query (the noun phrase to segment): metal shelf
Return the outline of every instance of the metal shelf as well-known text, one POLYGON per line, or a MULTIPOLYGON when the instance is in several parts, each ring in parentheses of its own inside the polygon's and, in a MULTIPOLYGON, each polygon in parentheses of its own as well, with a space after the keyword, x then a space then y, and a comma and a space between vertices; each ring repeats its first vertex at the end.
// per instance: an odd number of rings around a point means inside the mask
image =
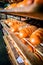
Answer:
POLYGON ((12 15, 15 15, 20 16, 27 17, 40 20, 43 20, 43 13, 37 12, 24 12, 26 11, 22 12, 18 11, 20 12, 17 11, 16 13, 15 11, 11 12, 11 10, 0 10, 0 14, 1 13, 12 15), (8 12, 7 13, 7 11, 8 11, 8 12))

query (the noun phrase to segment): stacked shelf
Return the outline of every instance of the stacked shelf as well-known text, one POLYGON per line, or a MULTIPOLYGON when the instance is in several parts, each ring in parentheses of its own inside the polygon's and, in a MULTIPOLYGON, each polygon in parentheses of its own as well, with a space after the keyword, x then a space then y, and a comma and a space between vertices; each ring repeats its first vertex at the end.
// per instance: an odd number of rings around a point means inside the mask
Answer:
MULTIPOLYGON (((13 32, 11 32, 9 27, 3 22, 1 22, 1 23, 3 27, 4 38, 5 42, 8 42, 6 44, 9 56, 13 64, 13 65, 16 64, 14 65, 19 65, 19 63, 18 63, 16 58, 15 57, 14 52, 15 54, 14 49, 16 49, 17 54, 21 57, 23 61, 22 65, 24 64, 25 65, 37 65, 35 64, 39 65, 42 65, 43 63, 43 51, 41 52, 39 48, 41 47, 39 46, 38 50, 37 48, 33 48, 35 49, 35 53, 30 52, 26 45, 23 44, 23 42, 21 42, 21 40, 16 36, 15 35, 13 32)), ((29 43, 26 39, 25 40, 29 43)), ((42 47, 41 49, 43 49, 42 47)), ((21 64, 20 63, 20 65, 21 65, 21 64)))
POLYGON ((28 17, 36 19, 43 20, 43 13, 33 12, 14 12, 16 11, 11 12, 11 10, 2 10, 4 11, 0 11, 2 13, 7 14, 5 15, 9 14, 7 15, 11 14, 9 15, 15 15, 19 16, 28 17), (7 11, 8 11, 8 12, 7 13, 7 11))
MULTIPOLYGON (((42 30, 43 26, 43 15, 42 11, 43 5, 43 1, 41 0, 42 1, 36 0, 28 0, 30 1, 26 0, 16 0, 18 1, 14 0, 7 0, 10 2, 8 3, 12 3, 10 5, 3 10, 0 10, 0 13, 4 13, 6 15, 6 19, 7 19, 7 15, 13 15, 13 17, 10 18, 13 18, 15 16, 17 16, 17 18, 15 17, 17 20, 15 21, 18 21, 18 18, 20 20, 18 24, 18 22, 14 23, 15 20, 10 20, 9 19, 7 24, 6 22, 5 24, 4 19, 1 23, 3 27, 3 31, 4 35, 3 37, 6 44, 7 52, 8 50, 9 57, 12 63, 12 65, 43 65, 43 38, 42 40, 43 36, 42 32, 43 34, 43 28, 42 30), (32 33, 36 30, 38 29, 39 31, 36 35, 36 39, 37 37, 36 42, 38 38, 38 41, 41 40, 40 42, 36 43, 31 44, 33 43, 30 41, 32 39, 30 37, 32 33), (20 25, 23 30, 21 31, 23 32, 24 36, 23 38, 22 35, 23 34, 20 34, 20 32, 21 30, 18 30, 19 27, 20 29, 20 25), (23 21, 24 21, 24 22, 28 20, 28 19, 32 19, 27 22, 30 24, 25 23, 25 25, 22 25, 23 21), (33 29, 31 26, 30 28, 27 26, 31 25, 29 26, 33 25, 33 29), (21 63, 20 60, 17 59, 20 58, 21 59, 21 63), (40 27, 42 31, 39 30, 40 27), (22 23, 20 23, 21 21, 22 19, 22 23), (10 21, 11 23, 8 22, 10 21), (20 35, 21 35, 22 36, 18 36, 20 35), (42 2, 42 6, 41 4, 42 2), (40 22, 40 26, 39 24, 40 22), (37 27, 36 25, 37 23, 37 27), (34 27, 35 25, 35 29, 34 27), (22 28, 24 27, 24 29, 22 28), (16 34, 14 33, 16 32, 16 34), (23 39, 23 43, 22 41, 23 39), (16 28, 16 31, 15 30, 16 28)), ((35 37, 34 38, 35 40, 35 37)))

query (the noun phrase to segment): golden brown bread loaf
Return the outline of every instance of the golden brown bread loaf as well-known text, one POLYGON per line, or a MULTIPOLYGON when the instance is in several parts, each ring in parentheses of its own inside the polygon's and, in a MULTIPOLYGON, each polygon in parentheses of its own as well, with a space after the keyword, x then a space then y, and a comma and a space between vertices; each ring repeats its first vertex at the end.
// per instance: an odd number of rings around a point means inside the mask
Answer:
POLYGON ((11 9, 17 7, 22 7, 31 5, 34 1, 35 0, 20 0, 18 1, 14 1, 16 2, 12 4, 5 8, 6 9, 11 9), (17 4, 17 2, 18 2, 18 3, 17 4))
POLYGON ((35 0, 23 0, 22 2, 18 3, 16 7, 22 7, 31 5, 34 1, 35 0))
POLYGON ((11 31, 15 32, 19 30, 20 27, 26 25, 26 23, 25 22, 21 22, 11 18, 7 19, 4 21, 9 27, 10 25, 11 31))
POLYGON ((26 23, 22 22, 18 22, 18 21, 14 23, 13 23, 11 27, 13 30, 13 32, 17 32, 21 26, 26 25, 26 23))
POLYGON ((11 18, 7 19, 5 21, 3 21, 11 27, 15 26, 16 24, 22 26, 22 25, 26 25, 26 23, 25 22, 21 22, 11 18))
POLYGON ((37 28, 36 26, 30 25, 32 26, 28 26, 27 30, 28 28, 28 34, 29 38, 30 36, 37 28))
POLYGON ((38 28, 35 26, 28 26, 24 28, 19 31, 19 36, 20 38, 24 38, 29 36, 30 38, 30 35, 38 28))
POLYGON ((17 25, 15 25, 11 27, 11 31, 14 32, 18 31, 19 25, 15 24, 17 25))
POLYGON ((43 28, 41 28, 37 29, 35 32, 34 31, 30 37, 30 41, 34 46, 37 45, 43 41, 43 28))

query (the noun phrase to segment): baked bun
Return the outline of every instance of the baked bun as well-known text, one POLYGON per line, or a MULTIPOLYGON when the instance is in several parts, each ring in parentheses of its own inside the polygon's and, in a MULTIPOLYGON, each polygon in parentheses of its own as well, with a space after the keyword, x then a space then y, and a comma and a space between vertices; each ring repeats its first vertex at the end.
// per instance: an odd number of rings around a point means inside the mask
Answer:
POLYGON ((28 26, 27 31, 28 29, 28 35, 30 38, 30 35, 38 28, 36 26, 30 25, 32 26, 28 26))
POLYGON ((20 38, 24 38, 29 36, 30 38, 30 35, 38 28, 34 26, 28 26, 24 28, 19 31, 19 36, 20 38))
POLYGON ((11 28, 11 31, 14 32, 18 31, 18 29, 20 25, 15 24, 15 26, 14 24, 11 28))
POLYGON ((18 3, 16 7, 23 7, 31 5, 34 1, 35 0, 23 0, 22 2, 18 3))
POLYGON ((37 45, 43 41, 43 28, 41 28, 37 29, 35 32, 34 31, 30 37, 30 41, 34 46, 37 45))
POLYGON ((15 32, 19 31, 19 28, 24 25, 26 25, 26 23, 22 22, 18 22, 18 21, 14 23, 11 28, 12 28, 12 31, 15 32))

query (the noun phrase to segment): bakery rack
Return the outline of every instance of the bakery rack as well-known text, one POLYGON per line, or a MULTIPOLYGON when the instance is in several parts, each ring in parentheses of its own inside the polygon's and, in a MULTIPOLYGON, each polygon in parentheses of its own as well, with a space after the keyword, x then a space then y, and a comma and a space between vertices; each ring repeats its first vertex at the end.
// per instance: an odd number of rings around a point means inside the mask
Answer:
MULTIPOLYGON (((30 52, 27 48, 27 46, 22 43, 19 38, 16 37, 14 33, 11 32, 9 27, 5 24, 3 20, 1 20, 1 23, 3 27, 3 31, 4 35, 3 37, 5 41, 7 50, 10 58, 13 64, 14 65, 19 65, 21 64, 17 62, 17 59, 14 54, 15 53, 14 50, 15 48, 17 53, 23 60, 23 63, 20 65, 33 65, 37 64, 37 65, 42 64, 43 64, 43 52, 42 52, 36 48, 35 51, 37 52, 34 53, 30 52), (40 63, 38 63, 38 62, 39 62, 40 63)), ((25 40, 26 40, 26 39, 25 38, 25 40)), ((40 47, 40 46, 39 45, 39 47, 40 47)))
MULTIPOLYGON (((6 44, 6 46, 10 59, 11 60, 13 65, 43 65, 43 47, 41 46, 40 48, 40 45, 36 48, 31 45, 34 49, 35 52, 34 53, 29 51, 29 50, 26 45, 22 44, 24 43, 22 42, 21 41, 18 37, 16 37, 14 33, 10 31, 10 29, 4 22, 4 20, 1 20, 1 23, 3 27, 3 31, 4 35, 3 37, 6 44), (16 50, 17 53, 15 53, 19 55, 17 56, 20 56, 22 58, 23 62, 21 64, 18 62, 16 57, 15 54, 14 50, 16 50), (41 50, 42 50, 42 51, 41 52, 41 50)), ((26 12, 7 12, 5 11, 4 13, 4 10, 2 11, 0 11, 0 13, 3 13, 7 16, 8 15, 12 16, 11 15, 14 17, 14 16, 19 17, 19 19, 21 22, 23 17, 25 20, 26 20, 30 18, 32 19, 36 19, 42 21, 43 23, 43 13, 39 13, 41 14, 34 12, 35 13, 31 12, 30 13, 26 12)), ((28 42, 28 46, 30 44, 26 39, 24 40, 28 42)), ((18 21, 18 18, 17 19, 18 21)))

